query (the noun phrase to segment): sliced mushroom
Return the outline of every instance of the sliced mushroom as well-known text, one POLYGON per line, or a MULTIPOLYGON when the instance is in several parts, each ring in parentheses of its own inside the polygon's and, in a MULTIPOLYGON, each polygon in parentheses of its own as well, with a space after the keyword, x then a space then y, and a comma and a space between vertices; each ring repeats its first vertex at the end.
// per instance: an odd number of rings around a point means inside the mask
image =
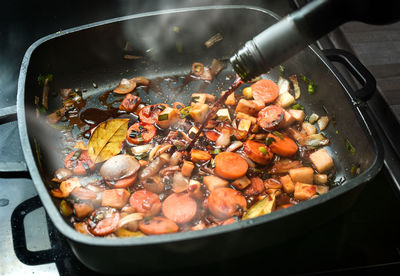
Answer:
POLYGON ((140 164, 135 158, 131 156, 126 154, 118 155, 111 158, 104 163, 101 168, 100 171, 101 176, 107 181, 117 181, 124 178, 134 175, 140 169, 140 164))

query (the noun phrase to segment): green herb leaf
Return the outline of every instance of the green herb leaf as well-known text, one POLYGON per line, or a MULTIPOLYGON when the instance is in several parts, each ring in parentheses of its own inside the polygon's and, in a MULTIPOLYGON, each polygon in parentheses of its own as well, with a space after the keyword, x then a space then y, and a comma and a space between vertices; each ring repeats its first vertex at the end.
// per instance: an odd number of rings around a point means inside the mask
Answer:
POLYGON ((297 110, 304 110, 304 107, 301 105, 297 103, 297 104, 292 105, 291 108, 297 110))
POLYGON ((356 149, 354 147, 346 137, 345 140, 345 145, 347 150, 349 150, 353 155, 356 151, 356 149))

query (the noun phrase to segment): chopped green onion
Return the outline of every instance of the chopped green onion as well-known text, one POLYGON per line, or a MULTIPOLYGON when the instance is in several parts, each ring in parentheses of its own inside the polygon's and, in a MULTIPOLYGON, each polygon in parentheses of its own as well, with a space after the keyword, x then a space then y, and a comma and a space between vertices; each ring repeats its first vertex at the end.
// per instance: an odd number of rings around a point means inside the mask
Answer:
POLYGON ((212 154, 216 154, 214 155, 221 153, 221 149, 217 148, 215 149, 210 152, 212 154))
POLYGON ((80 156, 82 152, 79 148, 73 155, 70 160, 73 161, 77 160, 80 156))
POLYGON ((259 147, 259 151, 265 155, 268 153, 267 149, 264 147, 259 147))
POLYGON ((297 103, 297 104, 292 105, 291 108, 297 110, 304 110, 304 107, 301 105, 297 103))
POLYGON ((212 168, 215 168, 215 160, 213 159, 212 158, 210 163, 212 168))
POLYGON ((284 73, 285 69, 285 67, 281 65, 279 66, 280 72, 280 73, 284 73))
POLYGON ((40 170, 43 170, 42 160, 40 159, 42 159, 40 148, 38 143, 36 139, 34 139, 35 149, 37 160, 39 167, 40 170))
POLYGON ((176 42, 176 48, 178 53, 183 53, 183 43, 181 42, 176 42))
POLYGON ((301 73, 300 77, 302 80, 308 84, 308 90, 309 94, 313 94, 315 91, 315 83, 303 75, 301 73))
POLYGON ((62 125, 58 124, 48 123, 49 126, 57 130, 68 130, 72 129, 72 127, 68 125, 62 125))
POLYGON ((165 110, 166 107, 163 105, 157 105, 157 108, 162 111, 165 110))
POLYGON ((45 80, 48 79, 48 81, 52 81, 53 79, 53 75, 51 74, 40 74, 38 77, 38 83, 40 86, 44 84, 45 80))
POLYGON ((144 142, 144 140, 142 136, 140 134, 137 138, 137 141, 140 142, 144 142))
POLYGON ((148 157, 148 153, 140 153, 142 154, 135 155, 135 157, 137 160, 141 160, 148 157))
POLYGON ((184 108, 180 111, 180 117, 183 118, 184 118, 190 115, 190 111, 192 108, 192 106, 188 106, 184 108))
POLYGON ((308 90, 309 94, 314 94, 315 90, 315 85, 313 83, 309 83, 308 86, 308 90))
POLYGON ((273 137, 267 137, 265 142, 266 146, 268 146, 272 144, 272 143, 276 141, 273 137))
POLYGON ((356 170, 356 166, 353 164, 351 168, 350 173, 353 177, 354 175, 356 170))
POLYGON ((345 143, 346 149, 350 151, 353 155, 354 154, 356 150, 354 147, 346 137, 345 139, 345 143))
POLYGON ((280 139, 283 140, 284 138, 283 134, 277 131, 273 131, 272 134, 276 136, 280 139))
POLYGON ((48 113, 47 112, 46 108, 42 106, 42 107, 39 108, 40 113, 44 114, 48 113))
POLYGON ((200 97, 201 96, 195 96, 191 98, 191 101, 196 103, 197 101, 200 97))
POLYGON ((168 115, 170 114, 160 114, 158 117, 158 121, 163 121, 168 120, 169 116, 168 115))

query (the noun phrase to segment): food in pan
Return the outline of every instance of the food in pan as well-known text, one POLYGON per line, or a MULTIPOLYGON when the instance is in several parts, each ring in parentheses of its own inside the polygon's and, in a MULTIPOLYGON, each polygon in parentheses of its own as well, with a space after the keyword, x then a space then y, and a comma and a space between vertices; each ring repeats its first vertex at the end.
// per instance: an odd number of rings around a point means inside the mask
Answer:
MULTIPOLYGON (((329 119, 325 114, 307 114, 297 100, 301 97, 299 84, 295 75, 287 80, 280 76, 279 82, 260 78, 230 94, 220 106, 213 107, 219 95, 195 91, 186 102, 144 104, 134 91, 137 87, 150 85, 152 81, 141 77, 123 79, 112 92, 122 100, 117 113, 93 123, 83 139, 74 138, 75 147, 66 154, 63 168, 59 168, 54 175, 51 194, 60 201, 60 211, 80 233, 89 235, 111 237, 133 237, 199 230, 253 218, 286 208, 328 192, 334 177, 334 163, 328 151, 324 148, 330 141, 320 132, 327 126, 329 119), (212 120, 205 121, 212 108, 217 108, 212 120), (206 124, 199 134, 201 124, 206 124)), ((47 117, 50 124, 55 125, 61 119, 72 120, 66 114, 79 99, 79 94, 70 89, 62 89, 63 107, 47 117)), ((193 63, 192 77, 200 78, 209 69, 200 63, 193 63)))

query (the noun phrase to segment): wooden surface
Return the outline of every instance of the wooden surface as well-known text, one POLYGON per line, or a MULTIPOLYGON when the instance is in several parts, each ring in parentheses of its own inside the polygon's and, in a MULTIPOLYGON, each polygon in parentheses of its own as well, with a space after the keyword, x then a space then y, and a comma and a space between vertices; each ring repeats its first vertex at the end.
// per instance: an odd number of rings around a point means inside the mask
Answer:
POLYGON ((383 95, 397 117, 400 121, 400 22, 394 24, 381 26, 372 25, 356 22, 349 22, 340 27, 349 45, 360 60, 370 71, 375 77, 377 81, 378 89, 383 95))

